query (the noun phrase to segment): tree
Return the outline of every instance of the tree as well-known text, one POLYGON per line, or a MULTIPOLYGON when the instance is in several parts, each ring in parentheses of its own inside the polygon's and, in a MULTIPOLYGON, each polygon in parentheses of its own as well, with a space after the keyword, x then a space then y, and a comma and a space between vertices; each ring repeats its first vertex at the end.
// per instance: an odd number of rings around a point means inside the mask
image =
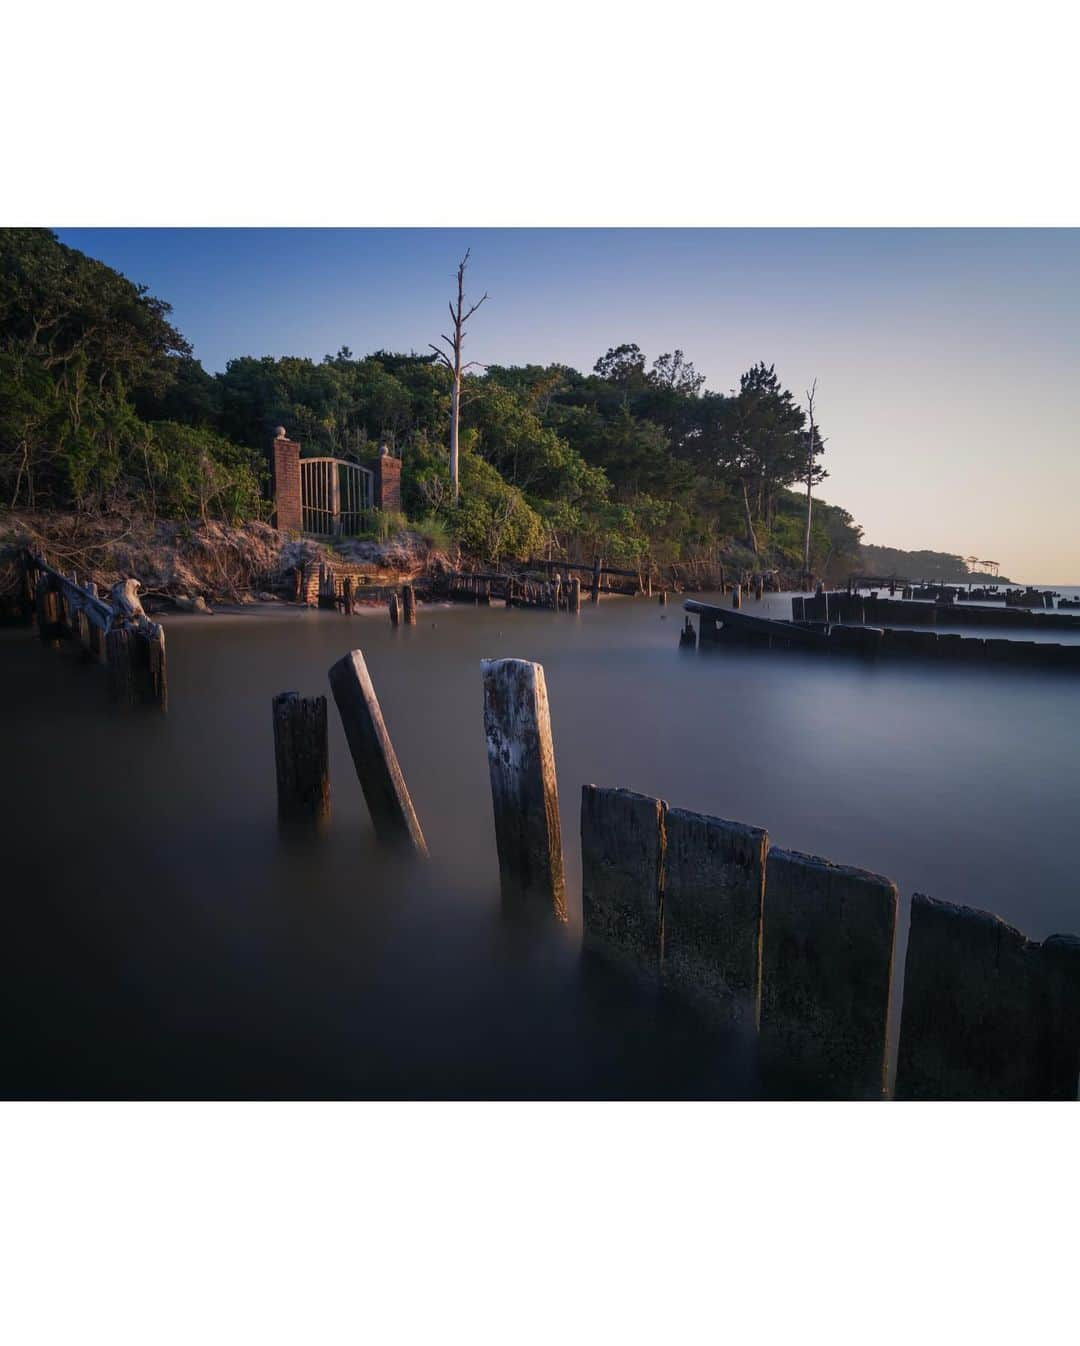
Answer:
POLYGON ((646 383, 645 357, 640 348, 634 343, 625 343, 617 347, 611 348, 595 362, 593 372, 597 377, 622 389, 625 394, 640 389, 646 383))
POLYGON ((441 339, 448 348, 444 351, 438 344, 430 344, 437 358, 452 374, 450 450, 450 475, 453 498, 457 501, 459 494, 459 435, 462 377, 466 369, 476 366, 478 362, 462 363, 463 342, 466 334, 464 324, 488 297, 486 291, 479 301, 465 309, 464 288, 464 277, 471 250, 466 251, 457 271, 457 300, 449 303, 452 335, 442 334, 441 339))
POLYGON ((811 572, 810 563, 811 526, 812 508, 812 487, 825 479, 828 474, 817 461, 824 448, 824 442, 821 438, 815 420, 816 377, 807 393, 808 421, 806 463, 806 516, 804 550, 804 573, 808 583, 811 572))

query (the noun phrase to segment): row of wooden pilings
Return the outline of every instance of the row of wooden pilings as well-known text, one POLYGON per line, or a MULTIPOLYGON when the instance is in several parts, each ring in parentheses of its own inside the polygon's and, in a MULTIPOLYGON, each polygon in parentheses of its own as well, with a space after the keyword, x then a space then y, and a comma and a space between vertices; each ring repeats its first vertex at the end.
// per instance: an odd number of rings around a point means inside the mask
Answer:
MULTIPOLYGON (((898 888, 886 877, 771 846, 765 830, 669 806, 665 801, 623 789, 585 785, 581 802, 582 908, 584 946, 636 981, 687 1002, 721 1033, 740 1028, 756 1040, 764 1092, 773 1096, 872 1100, 889 1096, 888 1036, 898 907, 898 888)), ((992 914, 913 895, 894 1097, 905 1099, 1076 1099, 1080 1056, 1080 939, 1058 934, 1036 944, 992 914)), ((543 666, 516 658, 482 661, 483 717, 504 910, 533 920, 566 922, 568 913, 555 759, 543 666)), ((328 678, 379 840, 426 858, 428 851, 360 650, 351 652, 331 668, 328 678)), ((329 808, 326 700, 285 693, 273 700, 279 808, 282 818, 325 821, 329 808)))
POLYGON ((106 666, 113 698, 123 706, 147 705, 167 709, 168 695, 164 628, 147 617, 138 598, 139 581, 130 578, 113 585, 107 597, 100 596, 94 581, 80 582, 75 572, 66 575, 49 565, 43 557, 27 549, 22 560, 22 610, 26 622, 36 624, 41 640, 54 643, 70 638, 78 642, 86 659, 106 666))

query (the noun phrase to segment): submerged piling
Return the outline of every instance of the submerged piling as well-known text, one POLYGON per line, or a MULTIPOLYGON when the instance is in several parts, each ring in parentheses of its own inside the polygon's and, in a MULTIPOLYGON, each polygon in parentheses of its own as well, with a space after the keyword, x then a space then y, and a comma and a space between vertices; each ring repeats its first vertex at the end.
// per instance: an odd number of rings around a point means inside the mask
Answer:
POLYGON ((400 606, 397 594, 391 594, 388 600, 388 607, 389 615, 392 626, 398 627, 400 619, 400 606))
POLYGON ((537 913, 551 912, 559 922, 567 919, 563 855, 554 752, 543 666, 520 659, 482 660, 483 712, 503 902, 507 910, 537 913))
POLYGON ((407 584, 402 587, 402 614, 405 625, 416 625, 417 613, 415 590, 411 584, 407 584))
POLYGON ((328 676, 360 783, 379 840, 427 858, 427 847, 361 651, 353 650, 330 668, 328 676))
POLYGON ((325 696, 302 697, 293 690, 276 695, 272 701, 272 709, 279 820, 286 822, 308 822, 318 825, 325 823, 330 816, 330 791, 328 758, 327 701, 325 696))

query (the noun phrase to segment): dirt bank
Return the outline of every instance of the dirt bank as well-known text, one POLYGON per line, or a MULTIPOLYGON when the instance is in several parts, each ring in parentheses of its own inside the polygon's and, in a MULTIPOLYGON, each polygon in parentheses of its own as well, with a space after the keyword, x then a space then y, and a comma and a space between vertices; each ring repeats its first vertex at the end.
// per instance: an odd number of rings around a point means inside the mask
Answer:
POLYGON ((49 563, 66 572, 75 571, 80 580, 94 580, 102 590, 122 578, 135 577, 140 581, 146 607, 187 607, 201 597, 208 604, 250 603, 262 594, 292 598, 297 569, 322 562, 349 562, 361 568, 373 584, 399 583, 425 573, 430 565, 441 559, 417 533, 405 531, 384 542, 349 539, 331 546, 287 535, 261 522, 234 527, 216 522, 198 526, 166 520, 0 512, 0 600, 18 593, 20 549, 27 545, 44 554, 49 563))

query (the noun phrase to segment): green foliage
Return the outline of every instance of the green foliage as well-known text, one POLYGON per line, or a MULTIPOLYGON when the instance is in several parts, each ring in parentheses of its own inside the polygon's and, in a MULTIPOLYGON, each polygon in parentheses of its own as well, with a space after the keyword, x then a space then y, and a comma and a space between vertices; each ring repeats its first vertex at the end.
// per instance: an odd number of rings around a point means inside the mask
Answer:
MULTIPOLYGON (((729 556, 738 539, 796 565, 801 563, 806 499, 787 488, 823 478, 820 431, 811 445, 806 417, 771 365, 754 364, 730 395, 705 390, 702 377, 679 348, 650 360, 635 342, 612 346, 586 374, 563 365, 495 367, 465 379, 462 399, 461 492, 455 504, 447 475, 451 377, 432 356, 381 351, 359 359, 345 347, 323 359, 238 356, 218 375, 207 374, 168 320, 170 308, 108 267, 60 244, 48 230, 0 230, 0 489, 9 503, 108 509, 135 501, 182 520, 254 518, 266 510, 267 454, 275 426, 283 424, 307 454, 364 460, 386 443, 401 456, 403 505, 436 547, 458 545, 486 561, 544 551, 627 565, 729 556)), ((811 545, 816 569, 858 556, 859 532, 848 514, 815 500, 811 545)), ((375 515, 371 530, 383 539, 404 525, 404 516, 375 515)))

